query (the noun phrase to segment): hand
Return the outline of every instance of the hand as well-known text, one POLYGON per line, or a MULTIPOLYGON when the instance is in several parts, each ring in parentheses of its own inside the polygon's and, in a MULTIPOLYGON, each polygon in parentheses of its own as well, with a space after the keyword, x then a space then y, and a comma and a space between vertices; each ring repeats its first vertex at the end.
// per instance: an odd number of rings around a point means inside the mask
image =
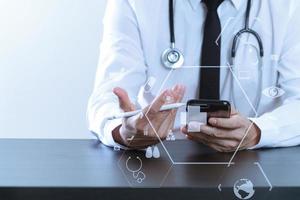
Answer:
POLYGON ((233 109, 230 118, 210 118, 207 125, 201 125, 200 132, 198 133, 188 133, 186 127, 182 127, 182 133, 186 134, 187 138, 195 141, 203 143, 208 146, 218 151, 223 152, 234 152, 239 146, 239 150, 249 148, 255 145, 259 142, 260 138, 260 129, 252 122, 248 119, 242 116, 233 109))
MULTIPOLYGON (((169 132, 173 127, 176 115, 177 110, 160 111, 161 106, 172 103, 181 102, 184 95, 185 90, 184 86, 180 85, 176 85, 173 89, 169 89, 164 91, 149 105, 143 109, 143 113, 129 118, 124 119, 122 124, 113 131, 113 136, 114 140, 120 144, 124 145, 128 147, 138 149, 147 147, 158 143, 159 139, 164 140, 167 136, 169 132), (152 129, 154 128, 156 132, 152 129), (149 120, 151 123, 150 125, 149 120)), ((114 93, 118 96, 120 108, 125 112, 134 111, 135 107, 130 100, 126 91, 120 88, 115 88, 114 93)))

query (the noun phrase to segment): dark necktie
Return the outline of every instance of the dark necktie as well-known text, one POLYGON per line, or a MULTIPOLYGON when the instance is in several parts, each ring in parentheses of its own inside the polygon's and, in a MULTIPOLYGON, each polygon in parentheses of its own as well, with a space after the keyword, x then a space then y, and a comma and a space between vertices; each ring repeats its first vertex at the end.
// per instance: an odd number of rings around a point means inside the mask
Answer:
POLYGON ((203 40, 201 58, 201 66, 200 74, 201 72, 200 78, 199 95, 200 99, 220 99, 220 64, 221 42, 221 37, 217 40, 221 32, 221 26, 219 18, 217 11, 218 6, 224 1, 222 0, 201 0, 205 4, 207 8, 207 13, 205 22, 203 40), (214 67, 208 67, 212 65, 214 67))

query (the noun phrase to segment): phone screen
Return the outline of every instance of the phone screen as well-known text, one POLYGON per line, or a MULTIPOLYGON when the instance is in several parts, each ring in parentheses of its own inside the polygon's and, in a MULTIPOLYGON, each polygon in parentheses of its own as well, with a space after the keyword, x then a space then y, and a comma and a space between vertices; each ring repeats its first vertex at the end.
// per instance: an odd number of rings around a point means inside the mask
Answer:
POLYGON ((198 99, 200 100, 190 100, 188 101, 186 109, 187 113, 187 118, 186 120, 187 124, 188 132, 200 132, 200 129, 201 125, 206 125, 209 118, 211 117, 224 118, 228 118, 230 117, 231 107, 229 102, 227 101, 211 100, 204 100, 198 99))

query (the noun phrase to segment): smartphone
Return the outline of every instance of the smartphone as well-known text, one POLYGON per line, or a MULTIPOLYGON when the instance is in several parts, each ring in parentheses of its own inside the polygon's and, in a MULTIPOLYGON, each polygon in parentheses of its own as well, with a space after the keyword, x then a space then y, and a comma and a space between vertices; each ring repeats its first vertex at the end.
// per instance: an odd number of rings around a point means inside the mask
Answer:
POLYGON ((228 101, 220 100, 215 100, 197 99, 193 99, 188 101, 186 106, 187 118, 186 120, 189 133, 190 132, 199 132, 200 130, 200 126, 204 124, 207 124, 210 117, 223 118, 229 118, 231 113, 231 106, 229 102, 228 101))

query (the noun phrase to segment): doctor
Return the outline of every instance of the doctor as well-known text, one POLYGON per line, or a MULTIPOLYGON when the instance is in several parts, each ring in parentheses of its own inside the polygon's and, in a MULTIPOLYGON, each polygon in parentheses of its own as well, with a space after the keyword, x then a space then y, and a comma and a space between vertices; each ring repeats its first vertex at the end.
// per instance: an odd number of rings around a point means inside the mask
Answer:
POLYGON ((89 101, 87 115, 90 129, 106 145, 113 146, 117 144, 129 148, 144 148, 159 142, 157 134, 161 140, 166 138, 170 130, 180 130, 183 137, 203 143, 221 152, 228 152, 243 149, 267 147, 282 147, 300 144, 300 12, 300 4, 298 0, 251 0, 214 0, 150 0, 108 0, 104 22, 104 33, 98 70, 94 89, 89 101), (230 101, 234 108, 229 119, 211 118, 208 125, 202 126, 199 133, 188 133, 185 127, 180 124, 180 110, 158 112, 161 106, 168 103, 184 102, 193 98, 220 99, 230 101), (116 113, 133 110, 144 107, 144 115, 137 115, 124 120, 108 121, 102 129, 101 125, 106 116, 116 113), (171 47, 181 56, 180 66, 171 67, 162 60, 162 52, 171 47), (243 28, 256 32, 254 34, 247 32, 238 37, 234 46, 235 35, 243 28), (235 51, 234 57, 231 51, 235 51))

